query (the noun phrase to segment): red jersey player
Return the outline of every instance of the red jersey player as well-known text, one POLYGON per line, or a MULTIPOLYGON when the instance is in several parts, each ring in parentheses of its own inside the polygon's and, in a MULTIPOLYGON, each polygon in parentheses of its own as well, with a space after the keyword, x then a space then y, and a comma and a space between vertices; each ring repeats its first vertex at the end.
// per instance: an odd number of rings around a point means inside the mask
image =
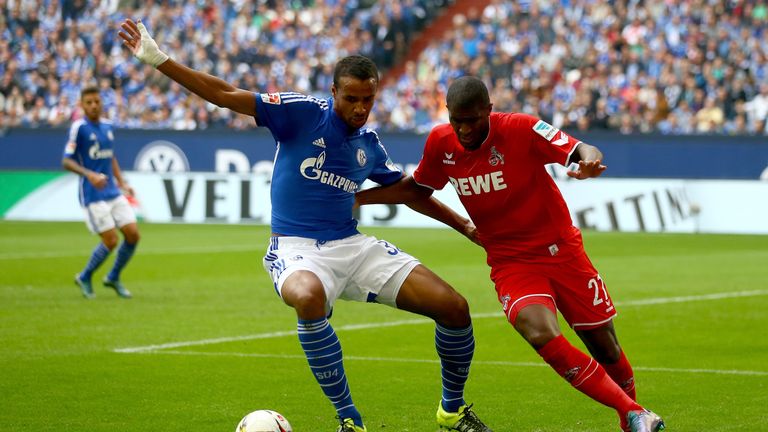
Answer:
POLYGON ((387 203, 407 203, 421 212, 453 227, 485 247, 498 298, 509 321, 550 366, 573 386, 593 399, 617 410, 623 431, 654 432, 664 429, 663 419, 637 404, 632 368, 618 342, 612 320, 617 313, 602 279, 585 253, 580 232, 572 223, 567 206, 556 185, 545 169, 544 164, 578 162, 578 169, 568 172, 569 176, 580 179, 599 176, 607 168, 601 163, 602 155, 597 148, 577 140, 543 121, 528 115, 516 113, 493 113, 487 89, 481 80, 473 77, 456 79, 449 89, 446 100, 451 122, 435 127, 428 136, 422 160, 413 175, 393 185, 361 191, 357 196, 358 204, 387 203), (432 198, 431 193, 449 183, 454 187, 471 220, 467 220, 432 198), (571 345, 561 333, 556 314, 558 309, 589 350, 592 358, 571 345))

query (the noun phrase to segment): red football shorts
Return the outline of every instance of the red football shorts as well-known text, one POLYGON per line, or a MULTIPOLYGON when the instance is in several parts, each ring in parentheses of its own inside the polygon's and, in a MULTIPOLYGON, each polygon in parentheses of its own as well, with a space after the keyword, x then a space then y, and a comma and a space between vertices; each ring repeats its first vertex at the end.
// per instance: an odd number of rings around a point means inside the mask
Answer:
POLYGON ((491 277, 494 282, 499 300, 510 323, 514 325, 518 312, 530 304, 543 304, 555 313, 558 309, 570 326, 576 330, 587 330, 599 327, 616 316, 615 308, 602 279, 582 249, 570 259, 557 262, 544 258, 536 262, 520 262, 506 263, 492 269, 491 277))

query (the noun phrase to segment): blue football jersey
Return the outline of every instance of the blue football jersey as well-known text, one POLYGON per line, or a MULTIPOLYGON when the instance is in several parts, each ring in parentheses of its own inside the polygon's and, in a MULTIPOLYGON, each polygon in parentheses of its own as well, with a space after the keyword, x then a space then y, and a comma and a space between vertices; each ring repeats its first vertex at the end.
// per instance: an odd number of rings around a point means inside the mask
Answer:
POLYGON ((79 197, 81 205, 86 206, 93 202, 115 199, 121 194, 114 178, 112 165, 114 136, 112 124, 104 119, 95 124, 86 118, 72 122, 67 143, 64 150, 64 157, 72 158, 82 166, 94 172, 105 174, 108 179, 107 185, 101 189, 97 189, 82 175, 79 180, 79 197))
POLYGON ((279 234, 325 240, 341 239, 357 233, 357 222, 352 215, 354 196, 366 178, 384 186, 396 182, 402 177, 402 173, 390 160, 376 133, 367 127, 352 131, 333 109, 333 99, 321 99, 297 93, 255 93, 258 125, 269 128, 277 144, 271 187, 272 218, 272 231, 279 234))

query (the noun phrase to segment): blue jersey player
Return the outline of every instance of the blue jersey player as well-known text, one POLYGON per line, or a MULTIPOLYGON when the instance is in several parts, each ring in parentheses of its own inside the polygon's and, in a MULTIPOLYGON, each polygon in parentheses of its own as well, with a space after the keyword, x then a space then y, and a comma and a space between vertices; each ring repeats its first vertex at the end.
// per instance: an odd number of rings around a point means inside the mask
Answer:
POLYGON ((364 127, 373 104, 379 83, 377 67, 368 59, 360 56, 345 57, 336 65, 331 99, 320 99, 296 93, 255 93, 237 88, 213 76, 190 69, 170 59, 160 50, 143 25, 126 19, 119 36, 138 59, 157 68, 161 72, 209 102, 255 118, 258 125, 271 129, 277 145, 271 190, 273 234, 263 262, 273 281, 275 289, 285 303, 294 308, 298 318, 298 336, 313 375, 336 410, 341 423, 336 432, 366 432, 361 415, 354 404, 344 369, 340 343, 328 319, 336 299, 379 303, 430 317, 436 321, 436 347, 442 366, 442 398, 438 406, 437 421, 441 428, 454 431, 490 431, 464 401, 463 392, 474 350, 474 340, 467 302, 460 294, 415 259, 392 244, 358 232, 352 213, 355 193, 367 178, 384 185, 399 181, 404 176, 390 161, 375 132, 364 127))
POLYGON ((93 251, 84 269, 75 276, 75 283, 79 286, 84 297, 90 299, 95 297, 91 281, 93 273, 107 258, 118 243, 117 228, 123 233, 124 239, 118 250, 114 264, 109 274, 102 280, 105 286, 114 289, 121 298, 131 298, 131 294, 120 281, 120 273, 134 253, 139 239, 139 233, 134 212, 121 190, 133 196, 133 191, 123 178, 116 158, 113 152, 114 137, 112 124, 105 119, 101 119, 102 105, 98 87, 86 87, 81 92, 81 105, 85 115, 83 119, 75 121, 70 128, 69 137, 65 147, 62 164, 64 168, 79 175, 79 199, 86 215, 86 223, 89 229, 100 236, 101 241, 93 251))

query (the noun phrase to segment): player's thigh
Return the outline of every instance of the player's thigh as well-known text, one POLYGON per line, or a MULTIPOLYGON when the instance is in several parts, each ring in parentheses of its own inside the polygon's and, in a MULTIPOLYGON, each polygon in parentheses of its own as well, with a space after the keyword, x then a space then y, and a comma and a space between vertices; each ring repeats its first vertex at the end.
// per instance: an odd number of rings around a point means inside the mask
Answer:
POLYGON ((97 201, 84 206, 85 220, 88 229, 95 234, 99 234, 113 230, 117 227, 111 213, 111 207, 109 203, 105 201, 97 201))
POLYGON ((139 231, 137 223, 129 223, 129 224, 121 226, 120 229, 126 241, 131 244, 135 244, 139 242, 140 236, 139 231))
POLYGON ((419 261, 390 242, 365 235, 355 236, 354 241, 346 245, 347 249, 344 254, 349 258, 344 265, 351 272, 349 283, 342 294, 342 298, 354 301, 380 303, 396 308, 399 293, 406 280, 415 268, 419 265, 419 261))
POLYGON ((557 265, 557 270, 552 272, 553 286, 557 296, 557 306, 565 319, 574 330, 588 330, 598 328, 611 321, 616 314, 615 307, 602 278, 585 254, 581 254, 568 261, 557 265))
POLYGON ((422 265, 418 265, 411 271, 402 284, 395 302, 398 308, 429 317, 445 325, 453 327, 460 327, 468 325, 470 321, 469 314, 469 307, 466 300, 446 282, 426 267, 422 265))
POLYGON ((283 299, 283 290, 290 284, 290 302, 296 302, 298 296, 305 296, 324 297, 326 315, 329 314, 335 301, 341 294, 345 281, 339 279, 328 265, 329 259, 318 250, 309 239, 304 239, 284 237, 272 237, 266 253, 262 261, 263 266, 271 278, 275 292, 283 299), (317 291, 318 283, 323 291, 317 291))
POLYGON ((494 281, 498 299, 502 306, 502 309, 510 324, 515 325, 521 311, 530 305, 542 305, 556 315, 557 306, 556 297, 545 267, 540 265, 522 264, 513 264, 492 270, 492 280, 494 281))
POLYGON ((546 266, 537 264, 514 264, 506 267, 501 271, 493 271, 498 298, 507 319, 527 342, 536 349, 541 347, 561 333, 557 317, 556 295, 553 291, 546 266))
POLYGON ((126 197, 121 195, 116 198, 108 202, 111 214, 115 222, 115 225, 127 236, 134 237, 130 240, 138 241, 138 229, 136 216, 134 211, 126 197))

